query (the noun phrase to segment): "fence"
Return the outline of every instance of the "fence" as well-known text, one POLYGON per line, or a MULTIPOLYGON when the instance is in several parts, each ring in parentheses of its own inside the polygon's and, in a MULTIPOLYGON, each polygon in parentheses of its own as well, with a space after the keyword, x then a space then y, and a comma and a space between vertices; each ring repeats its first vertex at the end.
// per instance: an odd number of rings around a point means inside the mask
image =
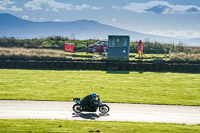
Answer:
POLYGON ((145 71, 164 72, 176 72, 195 73, 200 73, 200 64, 177 63, 167 63, 141 62, 112 62, 106 61, 108 62, 88 61, 26 61, 6 60, 0 60, 0 68, 17 69, 65 69, 84 70, 104 70, 110 71, 114 70, 133 71, 145 71))

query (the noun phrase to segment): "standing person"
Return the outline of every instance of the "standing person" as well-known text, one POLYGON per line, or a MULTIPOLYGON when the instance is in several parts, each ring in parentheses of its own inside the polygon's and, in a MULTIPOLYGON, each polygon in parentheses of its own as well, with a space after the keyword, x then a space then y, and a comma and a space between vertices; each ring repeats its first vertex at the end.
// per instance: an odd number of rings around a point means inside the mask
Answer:
POLYGON ((164 50, 164 56, 166 57, 167 52, 168 51, 164 50))
POLYGON ((137 44, 137 48, 139 56, 140 59, 140 55, 143 55, 143 45, 144 45, 142 41, 140 40, 137 44))

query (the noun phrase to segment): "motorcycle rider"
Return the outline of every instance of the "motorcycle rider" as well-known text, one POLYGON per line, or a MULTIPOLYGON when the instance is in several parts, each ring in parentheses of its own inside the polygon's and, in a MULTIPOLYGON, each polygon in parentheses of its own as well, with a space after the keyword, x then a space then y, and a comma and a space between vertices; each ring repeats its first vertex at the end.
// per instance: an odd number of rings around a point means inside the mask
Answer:
POLYGON ((85 106, 88 110, 92 110, 92 105, 93 107, 94 103, 96 100, 97 95, 95 93, 91 93, 93 94, 90 94, 84 97, 80 102, 83 106, 85 106))

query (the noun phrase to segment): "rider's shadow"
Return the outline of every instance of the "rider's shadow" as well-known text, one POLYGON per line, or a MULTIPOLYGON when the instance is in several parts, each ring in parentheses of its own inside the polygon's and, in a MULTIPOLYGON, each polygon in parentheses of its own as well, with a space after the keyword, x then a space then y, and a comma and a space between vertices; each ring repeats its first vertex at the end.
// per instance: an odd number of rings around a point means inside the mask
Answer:
POLYGON ((84 119, 96 120, 97 119, 101 117, 102 116, 100 116, 95 113, 84 113, 86 114, 81 113, 79 114, 77 114, 72 117, 80 117, 84 119))

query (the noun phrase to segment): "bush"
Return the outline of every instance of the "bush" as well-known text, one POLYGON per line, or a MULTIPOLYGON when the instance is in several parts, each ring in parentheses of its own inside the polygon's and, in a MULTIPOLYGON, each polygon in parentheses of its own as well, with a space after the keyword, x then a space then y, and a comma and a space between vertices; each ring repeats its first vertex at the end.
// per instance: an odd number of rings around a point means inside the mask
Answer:
POLYGON ((188 54, 181 52, 179 53, 172 53, 170 56, 170 61, 181 62, 179 61, 190 62, 200 62, 200 54, 188 54))

